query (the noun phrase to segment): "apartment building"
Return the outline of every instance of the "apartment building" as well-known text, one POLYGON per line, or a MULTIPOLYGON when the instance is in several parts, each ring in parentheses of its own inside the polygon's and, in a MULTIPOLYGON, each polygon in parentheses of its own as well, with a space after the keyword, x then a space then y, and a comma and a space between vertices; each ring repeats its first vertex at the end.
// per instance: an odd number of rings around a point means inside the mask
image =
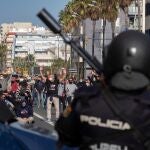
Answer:
POLYGON ((31 54, 34 56, 36 64, 39 66, 51 66, 52 63, 54 59, 60 58, 64 60, 68 60, 70 56, 70 52, 69 49, 66 49, 65 51, 65 45, 63 41, 59 36, 55 35, 52 33, 47 34, 43 33, 39 34, 35 33, 16 33, 15 36, 12 48, 12 60, 17 57, 19 57, 23 58, 31 54))
POLYGON ((6 66, 8 67, 12 67, 12 63, 14 58, 17 57, 24 57, 28 54, 34 54, 36 62, 38 65, 47 66, 51 65, 52 60, 57 58, 61 58, 65 60, 68 60, 70 56, 70 47, 66 47, 63 41, 60 36, 54 34, 50 31, 47 29, 43 27, 38 27, 31 24, 33 23, 23 22, 15 22, 11 24, 1 24, 1 34, 2 40, 6 43, 8 50, 6 66))
POLYGON ((150 0, 148 0, 146 1, 145 12, 145 29, 146 35, 147 33, 150 37, 150 0))
POLYGON ((128 10, 129 24, 129 29, 138 30, 139 30, 149 35, 150 35, 150 0, 137 0, 133 2, 130 6, 128 10))
POLYGON ((22 33, 28 32, 32 32, 33 28, 33 27, 32 23, 15 22, 11 24, 5 23, 1 24, 1 41, 3 41, 7 46, 7 50, 8 48, 7 54, 6 67, 11 67, 12 61, 12 45, 14 41, 15 34, 19 32, 24 32, 22 33))

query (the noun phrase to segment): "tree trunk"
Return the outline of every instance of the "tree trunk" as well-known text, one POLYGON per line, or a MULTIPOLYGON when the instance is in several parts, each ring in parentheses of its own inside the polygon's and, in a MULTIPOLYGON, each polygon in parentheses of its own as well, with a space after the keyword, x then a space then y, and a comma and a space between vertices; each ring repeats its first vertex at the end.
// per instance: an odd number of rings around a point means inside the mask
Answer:
POLYGON ((92 59, 94 56, 95 44, 95 30, 96 24, 96 20, 93 20, 93 29, 92 42, 92 59))
POLYGON ((105 33, 106 21, 107 20, 103 19, 103 37, 102 50, 102 59, 104 59, 104 54, 105 42, 105 33))
MULTIPOLYGON (((86 25, 86 20, 82 20, 83 33, 82 34, 82 46, 85 51, 85 33, 86 29, 85 31, 86 25)), ((85 64, 86 64, 83 58, 82 67, 82 76, 83 80, 85 76, 85 64)))
POLYGON ((115 25, 116 21, 112 21, 111 23, 112 33, 112 40, 115 36, 115 25))

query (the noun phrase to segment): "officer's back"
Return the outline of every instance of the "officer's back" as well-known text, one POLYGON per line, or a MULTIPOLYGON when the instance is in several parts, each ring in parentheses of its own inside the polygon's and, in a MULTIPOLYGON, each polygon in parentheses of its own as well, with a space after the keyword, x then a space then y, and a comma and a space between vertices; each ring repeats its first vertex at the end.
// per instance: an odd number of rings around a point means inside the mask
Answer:
POLYGON ((101 83, 93 86, 77 90, 75 94, 75 98, 71 105, 64 112, 57 122, 55 127, 58 132, 59 136, 61 142, 70 146, 78 146, 82 149, 103 150, 143 150, 147 148, 143 146, 145 143, 150 134, 149 124, 143 124, 148 121, 150 117, 150 94, 147 88, 149 84, 150 70, 149 64, 150 52, 149 46, 150 40, 148 37, 141 33, 136 31, 128 31, 122 33, 113 40, 110 45, 108 49, 107 55, 104 61, 104 74, 106 78, 106 83, 107 87, 103 87, 101 83), (113 95, 113 98, 119 107, 120 113, 118 116, 112 108, 108 104, 106 98, 112 98, 107 96, 107 91, 113 95), (128 118, 123 119, 122 115, 128 118))

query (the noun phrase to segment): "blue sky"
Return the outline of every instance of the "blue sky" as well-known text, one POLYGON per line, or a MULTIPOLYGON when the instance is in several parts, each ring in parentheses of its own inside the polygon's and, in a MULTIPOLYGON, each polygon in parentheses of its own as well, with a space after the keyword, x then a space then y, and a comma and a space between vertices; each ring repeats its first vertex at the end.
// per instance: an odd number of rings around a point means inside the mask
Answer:
POLYGON ((40 19, 36 16, 39 11, 43 8, 46 8, 57 20, 58 18, 58 14, 60 10, 64 8, 64 7, 68 2, 70 0, 0 0, 0 24, 5 23, 22 22, 31 22, 35 25, 37 25, 42 26, 43 24, 40 19))

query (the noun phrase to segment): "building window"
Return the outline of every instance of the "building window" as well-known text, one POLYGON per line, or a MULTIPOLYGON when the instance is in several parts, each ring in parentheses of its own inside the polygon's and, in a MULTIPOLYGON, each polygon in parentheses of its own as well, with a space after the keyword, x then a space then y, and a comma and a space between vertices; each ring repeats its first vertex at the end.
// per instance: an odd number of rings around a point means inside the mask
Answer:
POLYGON ((147 3, 146 6, 146 16, 150 15, 150 3, 147 3))

